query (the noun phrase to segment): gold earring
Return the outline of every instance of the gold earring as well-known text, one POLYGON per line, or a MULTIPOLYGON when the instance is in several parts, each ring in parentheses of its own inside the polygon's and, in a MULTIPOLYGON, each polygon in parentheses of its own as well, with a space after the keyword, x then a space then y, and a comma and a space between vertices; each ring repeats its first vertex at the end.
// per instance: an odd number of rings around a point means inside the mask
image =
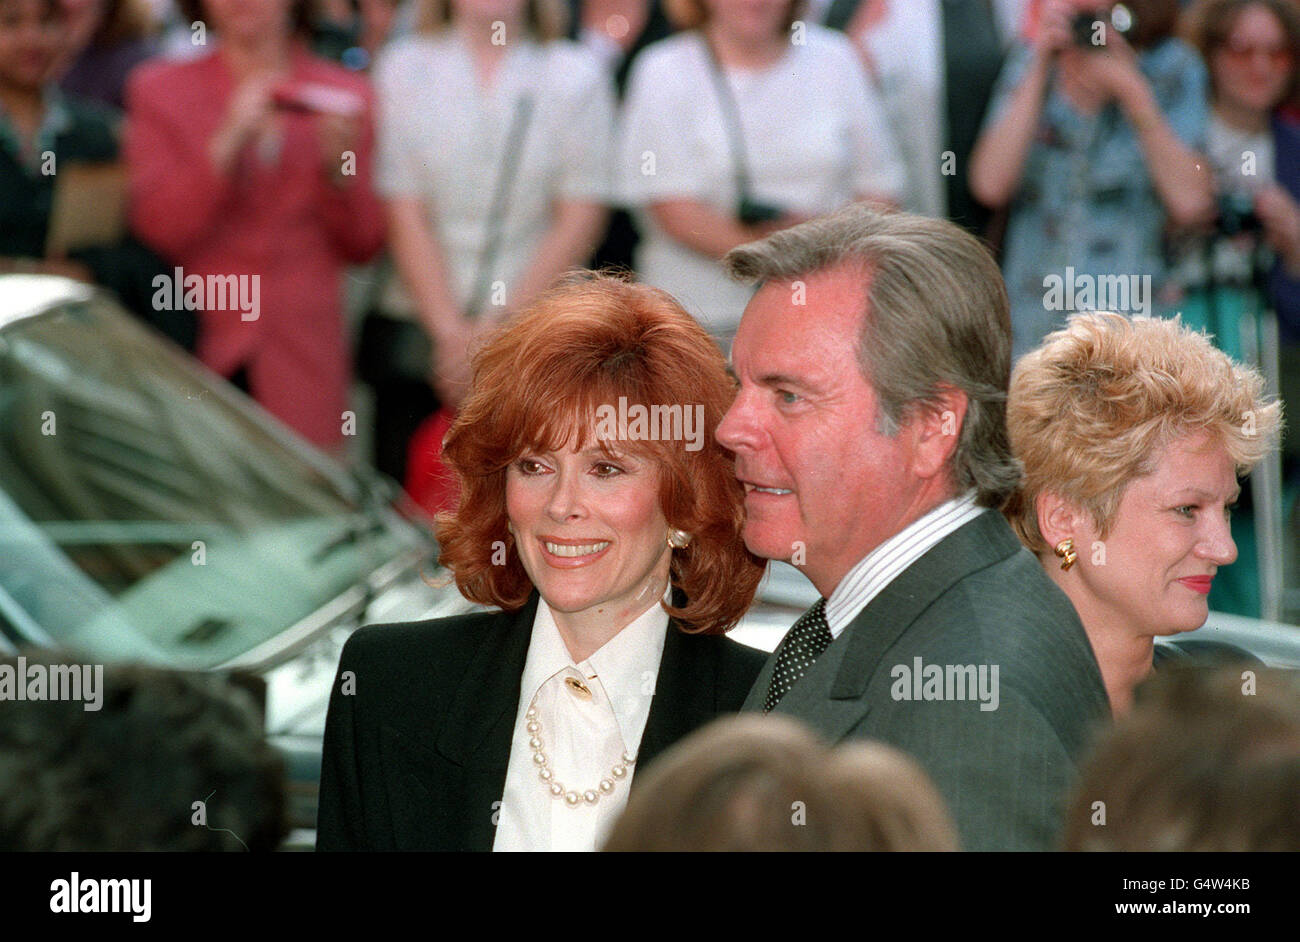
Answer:
POLYGON ((691 542, 691 535, 679 529, 670 530, 667 536, 667 544, 670 548, 675 549, 685 548, 691 542))
POLYGON ((1063 570, 1068 571, 1077 560, 1077 553, 1075 552, 1073 539, 1067 537, 1059 542, 1054 549, 1055 554, 1062 559, 1061 568, 1063 570))

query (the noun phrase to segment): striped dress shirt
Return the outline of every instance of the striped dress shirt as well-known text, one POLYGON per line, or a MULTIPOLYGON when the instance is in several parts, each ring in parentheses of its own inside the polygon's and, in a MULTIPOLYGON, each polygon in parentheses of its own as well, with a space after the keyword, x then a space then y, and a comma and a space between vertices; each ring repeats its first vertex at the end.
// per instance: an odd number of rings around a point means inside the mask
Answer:
POLYGON ((835 588, 827 601, 825 615, 833 638, 837 638, 865 607, 898 576, 944 538, 988 509, 976 505, 976 494, 973 490, 940 505, 883 542, 854 565, 835 588))

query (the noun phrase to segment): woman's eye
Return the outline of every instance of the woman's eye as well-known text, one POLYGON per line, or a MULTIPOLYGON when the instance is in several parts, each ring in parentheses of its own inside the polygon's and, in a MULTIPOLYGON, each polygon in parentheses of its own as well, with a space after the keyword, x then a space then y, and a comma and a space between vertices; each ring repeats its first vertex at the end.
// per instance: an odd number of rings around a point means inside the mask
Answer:
POLYGON ((521 474, 528 475, 539 474, 544 470, 543 466, 534 459, 526 458, 520 458, 516 463, 516 467, 521 474))
POLYGON ((608 462, 601 462, 594 465, 593 469, 599 477, 611 477, 622 473, 623 469, 616 465, 608 462))

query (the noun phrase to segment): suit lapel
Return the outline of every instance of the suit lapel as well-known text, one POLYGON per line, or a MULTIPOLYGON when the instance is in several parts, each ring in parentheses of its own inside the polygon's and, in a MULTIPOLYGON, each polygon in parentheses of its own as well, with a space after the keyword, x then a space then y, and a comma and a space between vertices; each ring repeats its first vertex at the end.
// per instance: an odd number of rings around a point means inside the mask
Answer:
MULTIPOLYGON (((708 643, 708 639, 683 633, 674 621, 669 622, 654 695, 637 757, 637 769, 645 768, 656 756, 700 726, 710 721, 716 714, 716 659, 719 645, 708 643)), ((641 776, 634 776, 631 785, 634 790, 641 776)))
POLYGON ((946 537, 896 578, 861 611, 841 636, 848 644, 828 696, 833 700, 856 699, 861 697, 886 652, 937 598, 958 582, 977 571, 998 563, 1020 550, 1020 544, 999 512, 988 510, 946 537))
POLYGON ((470 769, 506 768, 518 705, 520 681, 525 665, 538 598, 535 592, 524 607, 514 613, 503 613, 484 638, 462 677, 448 712, 438 744, 438 750, 448 758, 470 769))
MULTIPOLYGON (((812 725, 827 741, 837 742, 869 712, 870 704, 862 696, 885 654, 939 595, 972 573, 1002 561, 1019 550, 1021 546, 998 511, 988 510, 943 539, 892 581, 854 619, 778 705, 774 712, 789 714, 812 725)), ((776 653, 772 654, 745 704, 745 709, 760 709, 775 665, 776 653)))

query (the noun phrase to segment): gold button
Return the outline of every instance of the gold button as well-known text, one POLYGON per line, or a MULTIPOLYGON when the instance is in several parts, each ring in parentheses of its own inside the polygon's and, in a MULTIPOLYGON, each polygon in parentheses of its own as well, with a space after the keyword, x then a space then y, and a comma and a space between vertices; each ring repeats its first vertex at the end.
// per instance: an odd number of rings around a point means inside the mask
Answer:
POLYGON ((592 700, 592 692, 583 681, 576 677, 570 675, 565 678, 565 683, 572 693, 584 700, 592 700))

